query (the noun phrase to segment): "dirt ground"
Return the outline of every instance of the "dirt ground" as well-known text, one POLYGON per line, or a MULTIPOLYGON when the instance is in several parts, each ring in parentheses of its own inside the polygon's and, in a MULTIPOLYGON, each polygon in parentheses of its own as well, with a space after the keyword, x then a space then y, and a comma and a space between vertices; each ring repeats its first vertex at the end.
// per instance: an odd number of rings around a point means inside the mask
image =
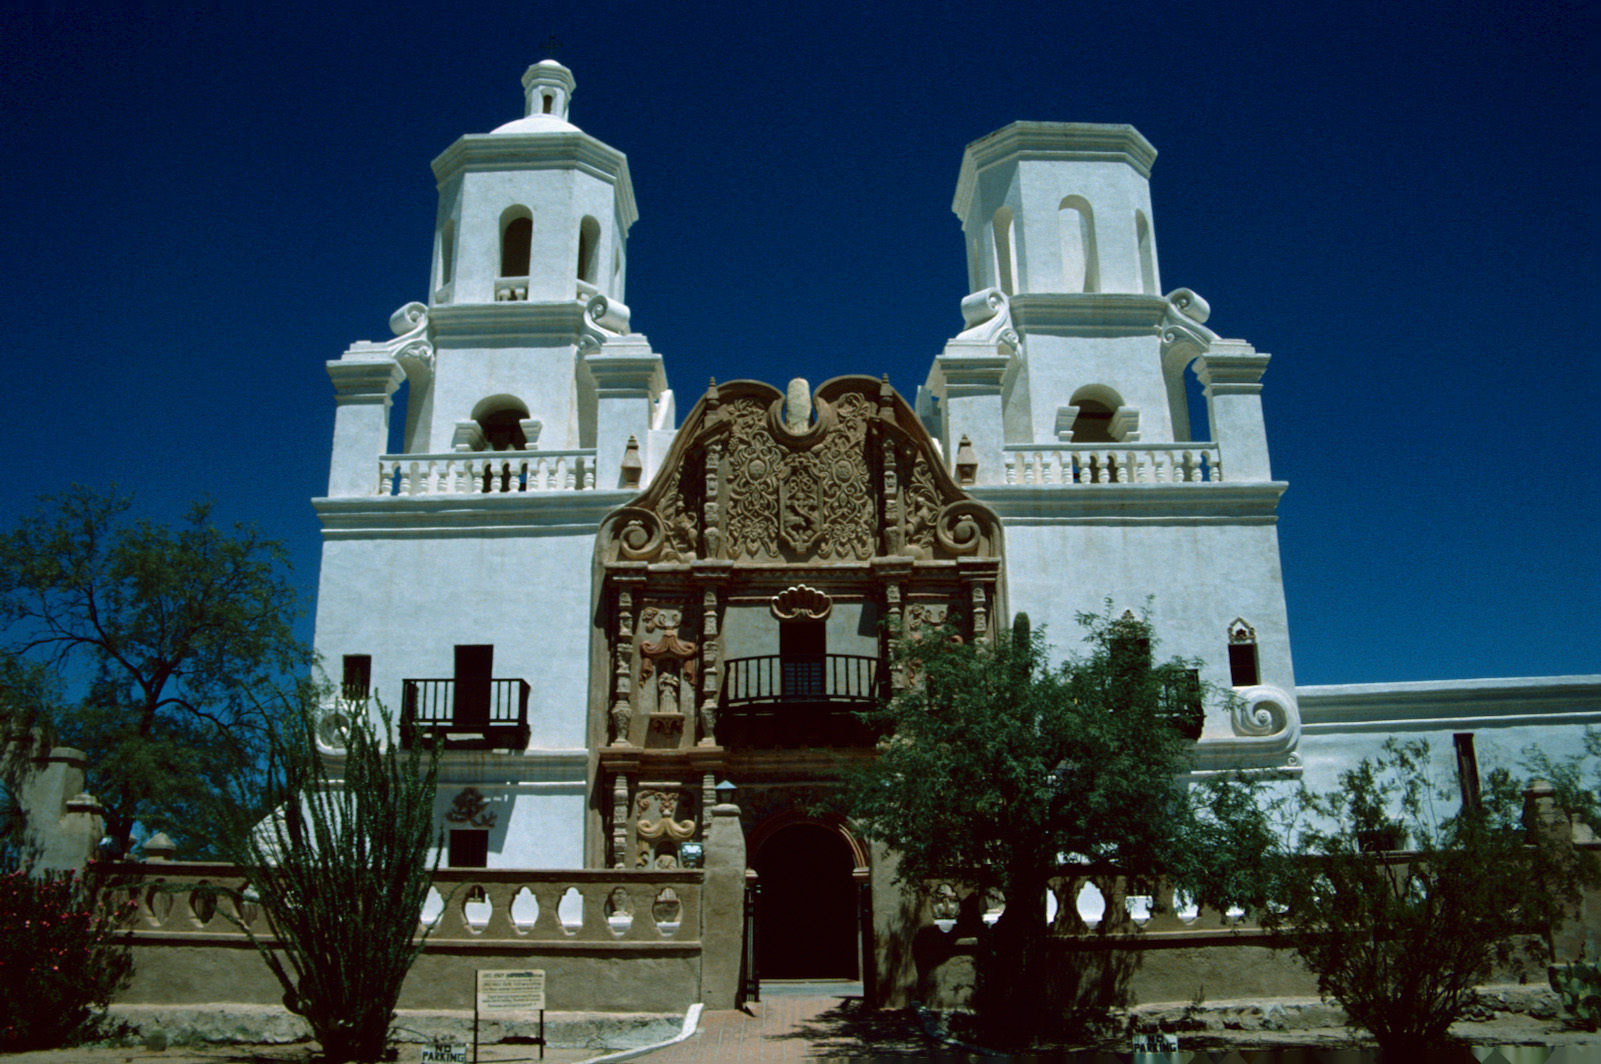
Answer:
MULTIPOLYGON (((157 1051, 142 1046, 74 1048, 4 1055, 5 1064, 316 1064, 320 1056, 315 1042, 289 1044, 177 1046, 157 1051)), ((1464 1022, 1453 1026, 1453 1034, 1470 1046, 1546 1046, 1580 1050, 1583 1055, 1568 1059, 1601 1059, 1601 1034, 1576 1030, 1554 1020, 1543 1020, 1520 1014, 1500 1014, 1493 1022, 1464 1022)), ((1327 1027, 1279 1031, 1262 1030, 1246 1031, 1213 1030, 1182 1033, 1179 1040, 1180 1051, 1333 1050, 1360 1048, 1360 1043, 1346 1027, 1327 1027)), ((525 1044, 480 1045, 478 1060, 488 1064, 539 1061, 539 1047, 525 1044)), ((863 1040, 857 1045, 842 1045, 839 1039, 828 1040, 825 1059, 868 1061, 875 1055, 873 1043, 863 1040)), ((548 1048, 543 1059, 551 1064, 579 1064, 610 1052, 606 1050, 548 1048)), ((399 1045, 398 1064, 419 1064, 422 1047, 414 1042, 399 1045)), ((930 1043, 929 1056, 948 1061, 964 1055, 930 1043)), ((914 1038, 915 1021, 909 1013, 904 1014, 908 1038, 914 1038)), ((1043 1054, 1027 1058, 1042 1063, 1069 1056, 1043 1054)), ((677 1049, 680 1057, 686 1049, 693 1057, 694 1037, 677 1049)), ((647 1064, 655 1054, 648 1053, 635 1059, 647 1064)), ((1004 1062, 1005 1057, 985 1056, 986 1062, 1004 1062)), ((894 1059, 908 1060, 903 1049, 894 1059)), ((468 1046, 467 1057, 472 1061, 472 1046, 468 1046)), ((1477 1059, 1476 1053, 1462 1059, 1477 1059)))

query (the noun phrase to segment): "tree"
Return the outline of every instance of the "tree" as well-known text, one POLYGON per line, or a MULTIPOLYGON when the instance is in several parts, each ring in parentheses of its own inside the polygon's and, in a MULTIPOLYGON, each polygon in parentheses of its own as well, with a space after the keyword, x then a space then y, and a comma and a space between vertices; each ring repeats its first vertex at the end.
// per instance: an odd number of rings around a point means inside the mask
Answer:
POLYGON ((281 948, 281 957, 242 925, 284 991, 284 1006, 306 1019, 329 1064, 382 1059, 391 1038, 396 1005, 405 976, 426 942, 427 928, 419 932, 421 912, 437 868, 443 838, 434 818, 439 753, 400 750, 389 713, 378 707, 379 725, 362 713, 350 724, 337 778, 317 749, 313 700, 285 714, 285 725, 273 734, 266 773, 269 789, 284 800, 267 819, 256 820, 254 795, 239 793, 225 851, 247 879, 247 892, 234 892, 236 902, 258 901, 281 948))
POLYGON ((13 727, 43 726, 53 738, 84 750, 90 761, 90 786, 105 808, 109 833, 125 851, 134 823, 172 834, 184 849, 198 846, 226 780, 259 761, 268 726, 260 693, 306 671, 311 658, 290 630, 298 613, 297 596, 287 577, 287 555, 283 545, 241 525, 228 532, 212 524, 210 504, 196 504, 177 528, 131 519, 128 496, 76 487, 59 495, 42 497, 37 510, 0 538, 0 710, 10 712, 13 727))
POLYGON ((1291 803, 1296 815, 1284 844, 1264 866, 1269 878, 1266 891, 1277 902, 1261 911, 1263 925, 1276 930, 1317 976, 1321 993, 1339 1000, 1352 1023, 1371 1031, 1386 1059, 1411 1060, 1447 1042, 1449 1027, 1474 1003, 1474 989, 1515 959, 1544 960, 1544 933, 1593 874, 1572 848, 1520 824, 1521 790, 1504 768, 1491 771, 1476 803, 1452 812, 1452 790, 1429 780, 1427 743, 1390 740, 1381 754, 1341 774, 1339 788, 1321 795, 1303 787, 1291 803))
POLYGON ((913 890, 933 879, 955 880, 1002 897, 1006 906, 993 931, 992 951, 980 957, 977 1005, 990 1037, 1025 1039, 1038 1030, 1046 1013, 1044 948, 1047 882, 1069 864, 1112 862, 1146 877, 1195 869, 1200 825, 1214 816, 1200 806, 1185 781, 1199 693, 1190 662, 1153 663, 1150 624, 1126 613, 1122 618, 1081 615, 1090 653, 1053 668, 1042 638, 1029 636, 1026 616, 993 642, 963 643, 950 631, 898 641, 897 664, 908 679, 869 721, 891 735, 846 786, 849 813, 868 836, 891 846, 899 856, 897 879, 913 890))

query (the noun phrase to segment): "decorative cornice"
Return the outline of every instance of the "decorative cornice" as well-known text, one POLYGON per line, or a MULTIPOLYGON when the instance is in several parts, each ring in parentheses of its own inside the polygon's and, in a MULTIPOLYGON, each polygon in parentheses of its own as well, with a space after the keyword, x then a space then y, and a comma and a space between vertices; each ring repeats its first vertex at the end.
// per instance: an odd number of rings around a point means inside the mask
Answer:
POLYGON ((1148 180, 1157 151, 1133 126, 1123 124, 1075 123, 1017 121, 969 144, 964 153, 952 209, 965 223, 979 173, 991 167, 1016 160, 1037 160, 1124 163, 1148 180))
POLYGON ((438 538, 460 536, 480 536, 490 530, 509 536, 594 535, 604 516, 631 498, 632 491, 589 490, 534 494, 518 493, 480 495, 323 497, 311 500, 322 524, 324 539, 438 538))
POLYGON ((615 189, 617 210, 625 232, 637 219, 637 209, 625 154, 579 130, 528 134, 471 134, 463 136, 433 160, 432 167, 438 185, 442 186, 462 172, 562 169, 576 170, 613 185, 615 189))
POLYGON ((1167 322, 1172 306, 1163 296, 1119 293, 1025 293, 1012 297, 1010 307, 1013 323, 1026 337, 1029 333, 1074 336, 1098 336, 1155 333, 1167 322))
POLYGON ((1442 730, 1567 724, 1573 726, 1601 724, 1601 674, 1553 677, 1512 678, 1311 686, 1297 688, 1306 733, 1442 730))
POLYGON ((1244 350, 1229 350, 1218 345, 1205 353, 1198 361, 1196 367, 1197 376, 1208 395, 1247 394, 1259 394, 1262 389, 1261 380, 1271 358, 1269 354, 1257 352, 1247 346, 1244 350))
POLYGON ((1003 526, 1065 524, 1255 524, 1276 522, 1276 504, 1288 485, 1285 481, 1253 482, 1145 483, 1065 486, 1059 485, 1000 485, 971 487, 969 492, 1000 516, 1003 526))
POLYGON ((585 332, 588 319, 585 301, 573 300, 557 302, 512 301, 439 305, 430 309, 430 319, 436 346, 481 341, 520 341, 544 339, 575 344, 585 332))

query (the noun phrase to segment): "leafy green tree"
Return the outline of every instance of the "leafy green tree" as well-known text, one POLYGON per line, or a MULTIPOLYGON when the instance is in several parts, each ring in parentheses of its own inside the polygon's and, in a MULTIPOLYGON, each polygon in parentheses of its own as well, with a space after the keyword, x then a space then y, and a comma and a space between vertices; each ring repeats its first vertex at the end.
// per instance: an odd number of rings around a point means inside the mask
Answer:
POLYGON ((977 1004, 989 1037, 1022 1042, 1039 1033, 1052 1010, 1045 952, 1047 882, 1070 864, 1110 862, 1148 878, 1214 868, 1205 890, 1227 882, 1228 853, 1206 862, 1196 856, 1211 838, 1227 834, 1233 807, 1200 802, 1186 782, 1199 695, 1191 661, 1153 662, 1150 624, 1126 613, 1122 618, 1081 615, 1089 652, 1053 667, 1042 637, 1029 635, 1026 617, 992 642, 962 643, 949 631, 899 640, 897 665, 908 679, 869 721, 890 736, 847 785, 848 811, 865 833, 898 852, 897 879, 913 890, 935 879, 960 881, 977 891, 1000 894, 1006 904, 981 958, 977 1004))
POLYGON ((310 654, 291 634, 299 603, 287 576, 287 551, 251 528, 220 529, 212 522, 209 504, 196 504, 177 528, 131 519, 129 497, 79 488, 41 499, 39 509, 0 537, 0 705, 19 728, 43 726, 53 740, 80 748, 89 756, 89 786, 105 807, 109 835, 125 850, 135 822, 173 835, 183 853, 192 853, 216 814, 216 797, 228 780, 259 761, 270 722, 262 710, 261 692, 306 672, 310 654))
POLYGON ((1303 788, 1291 803, 1296 815, 1284 843, 1264 866, 1269 878, 1265 891, 1277 902, 1262 911, 1263 925, 1278 931, 1317 976, 1322 994, 1339 1000, 1352 1023, 1370 1031, 1387 1059, 1413 1060, 1447 1042, 1449 1027, 1473 1004, 1475 989, 1507 964, 1545 960, 1545 932, 1594 873, 1569 844, 1523 828, 1520 788, 1504 768, 1488 773, 1477 804, 1457 809, 1453 786, 1430 780, 1427 743, 1391 740, 1380 754, 1341 774, 1339 788, 1320 794, 1303 788))
POLYGON ((306 1019, 329 1064, 385 1059, 403 980, 428 937, 419 919, 437 867, 443 839, 434 817, 439 752, 401 751, 389 713, 378 707, 379 723, 359 714, 346 734, 344 754, 330 765, 317 751, 313 703, 307 701, 290 713, 269 746, 268 786, 285 800, 267 819, 257 821, 254 794, 240 794, 225 851, 249 882, 248 895, 236 894, 236 901, 257 901, 281 950, 270 949, 244 926, 284 993, 284 1006, 306 1019))

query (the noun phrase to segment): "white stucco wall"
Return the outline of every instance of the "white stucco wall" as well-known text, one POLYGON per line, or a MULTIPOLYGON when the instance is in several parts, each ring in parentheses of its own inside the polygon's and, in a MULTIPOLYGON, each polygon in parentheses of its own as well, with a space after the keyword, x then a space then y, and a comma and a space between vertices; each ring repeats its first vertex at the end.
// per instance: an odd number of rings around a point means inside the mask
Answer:
MULTIPOLYGON (((1149 607, 1159 658, 1199 658, 1204 681, 1229 689, 1228 625, 1241 617, 1256 631, 1261 683, 1294 691, 1294 677, 1275 526, 1271 522, 1241 517, 1172 517, 1165 521, 1040 516, 1015 516, 1005 524, 1006 574, 1010 612, 1027 612, 1034 628, 1045 627, 1059 659, 1084 650, 1078 613, 1105 614, 1108 599, 1116 616, 1129 609, 1140 615, 1149 607)), ((1232 734, 1229 720, 1221 705, 1208 705, 1207 734, 1232 734)), ((1023 508, 1019 499, 1002 508, 1013 514, 1023 508)), ((985 491, 987 501, 1003 492, 985 491)))

